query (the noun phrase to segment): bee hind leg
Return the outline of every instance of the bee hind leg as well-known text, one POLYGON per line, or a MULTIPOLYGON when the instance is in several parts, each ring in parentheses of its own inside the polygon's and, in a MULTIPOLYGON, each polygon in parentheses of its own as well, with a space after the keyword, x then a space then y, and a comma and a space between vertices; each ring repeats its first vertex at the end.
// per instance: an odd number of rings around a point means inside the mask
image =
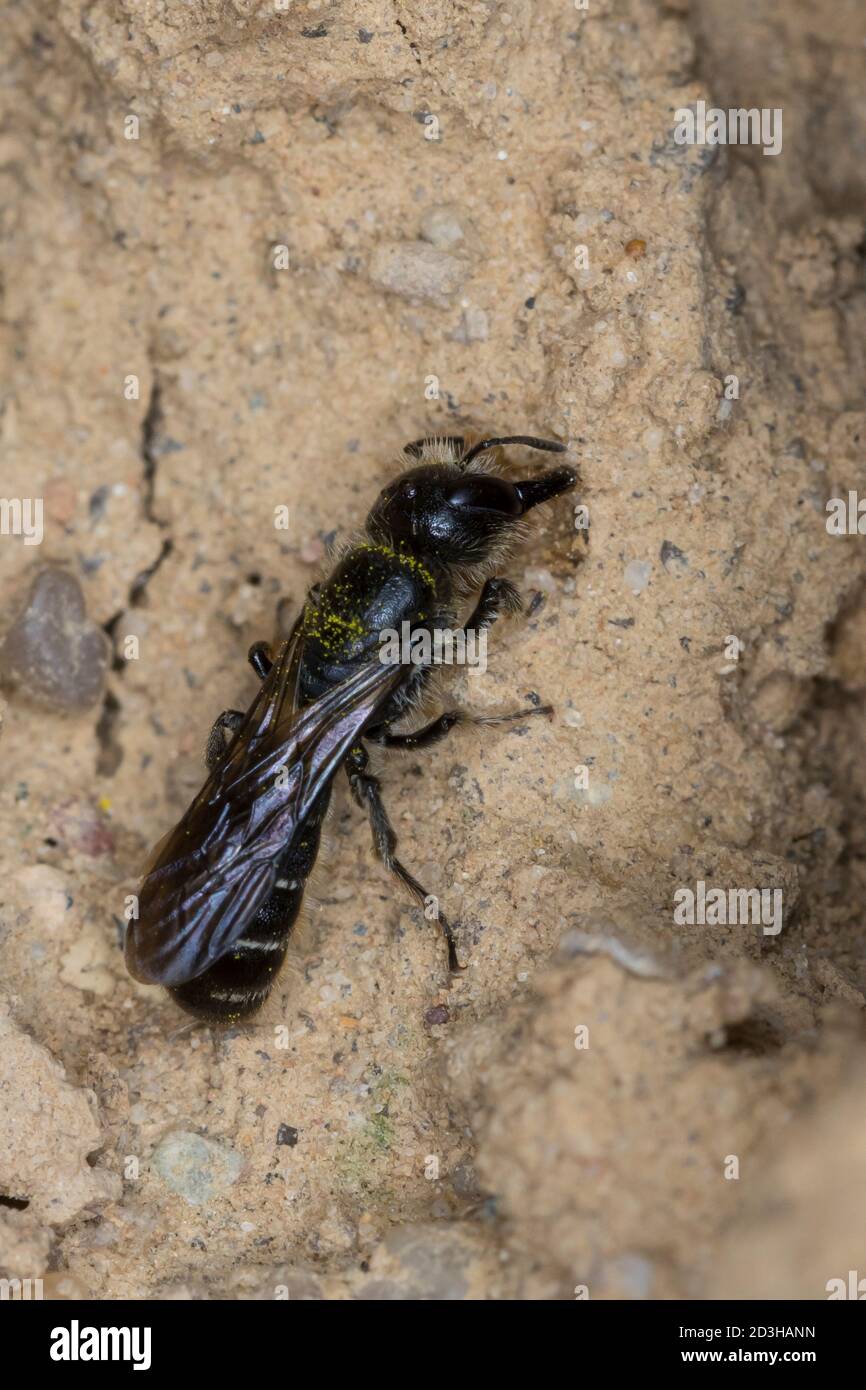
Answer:
POLYGON ((350 753, 344 763, 353 796, 357 804, 367 811, 372 831, 374 850, 382 862, 412 894, 426 914, 431 903, 436 905, 435 918, 446 940, 450 972, 457 973, 463 969, 459 962, 453 929, 444 914, 439 910, 436 898, 427 892, 423 887, 395 856, 397 838, 383 803, 379 779, 367 770, 368 758, 363 746, 357 745, 350 753))

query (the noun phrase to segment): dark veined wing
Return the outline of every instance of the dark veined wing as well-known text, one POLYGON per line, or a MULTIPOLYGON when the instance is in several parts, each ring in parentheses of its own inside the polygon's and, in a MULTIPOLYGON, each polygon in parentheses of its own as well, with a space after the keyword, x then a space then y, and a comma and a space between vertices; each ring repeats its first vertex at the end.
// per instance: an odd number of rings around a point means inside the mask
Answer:
POLYGON ((298 627, 282 648, 225 756, 177 825, 158 846, 138 895, 138 918, 129 923, 125 941, 126 964, 131 974, 142 982, 176 986, 197 977, 230 949, 272 891, 279 857, 375 711, 404 675, 401 666, 376 662, 364 666, 303 710, 297 704, 302 641, 298 627))

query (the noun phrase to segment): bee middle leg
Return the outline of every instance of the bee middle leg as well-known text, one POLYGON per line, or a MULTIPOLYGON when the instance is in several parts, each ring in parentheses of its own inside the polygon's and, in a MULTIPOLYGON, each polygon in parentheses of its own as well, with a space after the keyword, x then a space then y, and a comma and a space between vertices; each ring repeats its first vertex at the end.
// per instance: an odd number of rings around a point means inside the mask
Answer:
POLYGON ((252 644, 248 652, 247 659, 257 676, 262 680, 266 678, 272 668, 273 664, 270 654, 270 647, 268 643, 260 640, 252 644))
MULTIPOLYGON (((344 763, 353 796, 357 804, 367 811, 372 831, 374 850, 382 862, 412 894, 421 906, 425 908, 432 897, 396 857, 394 851, 398 840, 382 801, 380 780, 368 770, 368 754, 360 743, 351 750, 344 763)), ((458 973, 463 969, 458 960, 453 929, 437 905, 436 918, 446 940, 449 966, 452 973, 458 973)))
POLYGON ((236 733, 242 724, 245 717, 242 711, 230 709, 224 711, 214 723, 207 740, 205 751, 205 761, 209 771, 214 771, 224 757, 228 747, 226 732, 236 733))
MULTIPOLYGON (((242 711, 230 709, 224 711, 213 724, 207 740, 205 751, 205 761, 209 770, 213 771, 220 764, 227 750, 229 742, 225 733, 237 733, 245 717, 242 711)), ((257 641, 250 647, 247 660, 261 681, 266 678, 272 667, 269 644, 263 641, 257 641)))

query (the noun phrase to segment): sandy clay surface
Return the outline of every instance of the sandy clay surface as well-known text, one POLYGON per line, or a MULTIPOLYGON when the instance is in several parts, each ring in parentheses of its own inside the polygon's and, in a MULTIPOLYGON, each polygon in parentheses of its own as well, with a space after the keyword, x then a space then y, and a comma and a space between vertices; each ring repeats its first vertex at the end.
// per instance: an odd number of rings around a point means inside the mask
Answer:
POLYGON ((583 11, 562 0, 261 3, 257 0, 23 0, 7 4, 0 151, 2 497, 44 499, 43 543, 0 537, 3 709, 0 844, 0 1275, 43 1278, 52 1297, 438 1299, 825 1297, 827 1281, 866 1267, 866 1060, 864 996, 866 594, 862 536, 827 534, 826 500, 866 486, 863 8, 853 1, 591 0, 583 11), (403 443, 424 433, 543 432, 570 443, 590 528, 577 527, 570 497, 546 508, 510 570, 531 611, 494 629, 487 673, 454 672, 449 698, 490 711, 542 696, 556 717, 501 730, 458 729, 434 754, 391 757, 382 777, 404 857, 459 924, 465 974, 449 982, 441 940, 372 859, 367 828, 341 785, 305 934, 260 1023, 244 1029, 191 1028, 162 992, 132 982, 118 950, 124 910, 147 852, 203 782, 202 744, 218 711, 253 698, 246 647, 274 631, 278 604, 294 612, 328 550, 359 525, 403 443), (677 145, 673 113, 696 100, 784 109, 783 152, 677 145), (784 925, 674 922, 675 893, 698 884, 782 891, 784 925))

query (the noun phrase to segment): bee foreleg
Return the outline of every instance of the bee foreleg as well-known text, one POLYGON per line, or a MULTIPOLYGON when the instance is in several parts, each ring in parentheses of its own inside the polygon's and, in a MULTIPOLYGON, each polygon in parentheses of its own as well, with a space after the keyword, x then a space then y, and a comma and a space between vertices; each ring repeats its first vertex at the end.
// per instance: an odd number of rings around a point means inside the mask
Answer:
POLYGON ((419 729, 411 732, 394 734, 368 730, 364 737, 380 746, 409 751, 427 748, 439 742, 458 724, 497 725, 533 716, 552 714, 552 706, 533 706, 508 713, 489 715, 476 715, 457 709, 445 711, 436 719, 419 729))
MULTIPOLYGON (((394 855, 397 839, 381 797, 381 785, 378 778, 366 770, 368 761, 366 751, 359 745, 352 749, 344 764, 354 798, 359 806, 367 811, 371 826, 374 849, 381 861, 409 890, 426 912, 428 904, 436 901, 394 855)), ((449 968, 455 974, 463 969, 458 960, 453 929, 437 904, 436 918, 447 943, 449 968)))
POLYGON ((208 737, 205 752, 205 761, 208 768, 212 771, 219 765, 225 755, 228 745, 225 732, 237 733, 245 717, 243 712, 231 709, 223 712, 214 723, 208 737))
POLYGON ((446 736, 455 725, 465 720, 467 716, 457 709, 444 712, 437 718, 416 731, 394 734, 376 730, 369 730, 364 734, 368 740, 380 746, 400 749, 404 751, 412 751, 429 747, 437 743, 446 736))
POLYGON ((516 587, 508 579, 493 577, 485 582, 475 609, 466 622, 464 629, 466 633, 483 630, 491 626, 503 610, 512 613, 520 612, 522 605, 522 599, 516 587))

